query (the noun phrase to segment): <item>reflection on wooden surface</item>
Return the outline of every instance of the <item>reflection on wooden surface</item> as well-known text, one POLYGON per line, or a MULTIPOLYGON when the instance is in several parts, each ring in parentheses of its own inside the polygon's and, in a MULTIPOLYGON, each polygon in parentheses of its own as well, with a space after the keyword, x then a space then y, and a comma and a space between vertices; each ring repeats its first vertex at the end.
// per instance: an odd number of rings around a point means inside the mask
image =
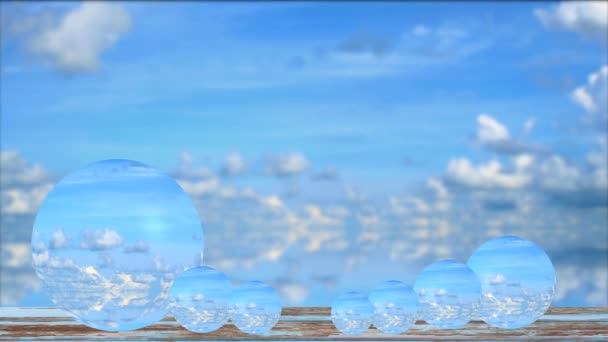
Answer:
POLYGON ((442 330, 430 329, 428 325, 419 321, 415 327, 400 335, 385 335, 373 327, 363 334, 356 336, 345 336, 335 329, 329 317, 330 309, 325 307, 317 308, 293 308, 284 308, 282 318, 268 335, 248 335, 241 332, 230 323, 215 332, 204 334, 193 333, 181 328, 172 317, 168 317, 157 323, 139 330, 119 333, 99 331, 78 323, 60 310, 49 308, 0 308, 0 340, 68 340, 83 341, 106 340, 141 340, 164 341, 187 340, 502 340, 608 340, 608 308, 551 308, 542 319, 527 327, 513 330, 494 329, 482 322, 470 322, 465 328, 453 330, 442 330))

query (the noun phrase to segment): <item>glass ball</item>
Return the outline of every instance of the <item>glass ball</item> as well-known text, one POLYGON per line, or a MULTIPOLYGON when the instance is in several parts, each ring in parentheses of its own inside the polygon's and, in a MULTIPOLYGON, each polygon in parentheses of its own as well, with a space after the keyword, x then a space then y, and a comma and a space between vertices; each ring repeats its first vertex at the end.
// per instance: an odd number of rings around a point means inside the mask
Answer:
POLYGON ((481 285, 475 273, 464 264, 453 260, 441 260, 429 265, 417 276, 414 288, 419 297, 421 318, 434 327, 442 329, 455 329, 466 325, 474 314, 479 304, 481 292, 481 285))
POLYGON ((281 314, 282 306, 281 300, 277 291, 272 287, 260 281, 250 281, 239 286, 233 293, 230 302, 231 320, 238 329, 246 333, 253 334, 263 334, 269 332, 279 319, 281 314))
POLYGON ((539 246, 528 240, 515 236, 504 236, 485 242, 470 257, 467 264, 477 275, 481 282, 482 290, 481 302, 478 317, 490 325, 496 327, 512 329, 527 326, 541 317, 551 304, 554 296, 556 279, 553 264, 545 252, 539 246))
POLYGON ((179 324, 188 330, 199 333, 204 333, 213 331, 218 329, 225 324, 229 317, 229 302, 232 289, 231 283, 223 273, 212 268, 203 266, 203 267, 192 268, 181 274, 176 278, 170 292, 170 303, 169 308, 174 317, 179 324))
POLYGON ((357 335, 368 329, 372 322, 374 309, 367 297, 357 292, 347 292, 337 297, 333 303, 331 310, 331 318, 335 327, 342 332, 349 335, 357 335))
POLYGON ((165 316, 169 292, 175 277, 186 269, 199 265, 202 259, 203 235, 199 217, 189 198, 173 179, 150 166, 131 160, 106 160, 91 164, 68 175, 59 182, 44 200, 36 216, 32 237, 33 265, 46 293, 57 307, 66 311, 83 324, 96 329, 111 331, 123 331, 141 328, 158 321, 165 316))
POLYGON ((369 296, 369 300, 374 308, 373 322, 375 327, 387 334, 399 334, 407 330, 416 323, 418 308, 418 297, 412 288, 402 282, 395 280, 391 280, 382 283, 372 290, 369 296))

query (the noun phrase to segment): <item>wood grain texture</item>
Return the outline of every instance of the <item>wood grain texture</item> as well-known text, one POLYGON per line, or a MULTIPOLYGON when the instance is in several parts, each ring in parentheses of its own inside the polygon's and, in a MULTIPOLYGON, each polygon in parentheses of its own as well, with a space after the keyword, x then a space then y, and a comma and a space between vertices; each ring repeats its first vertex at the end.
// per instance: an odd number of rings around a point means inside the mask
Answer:
POLYGON ((493 328, 482 322, 474 321, 461 329, 449 330, 432 329, 423 322, 417 322, 416 326, 401 335, 385 335, 373 327, 361 335, 353 336, 344 335, 335 329, 329 317, 330 309, 325 307, 309 307, 305 308, 285 308, 281 319, 268 335, 249 335, 241 332, 230 323, 215 332, 204 334, 191 333, 183 328, 171 317, 167 317, 161 321, 145 328, 134 331, 117 333, 96 330, 78 323, 60 310, 49 308, 0 308, 0 341, 31 340, 89 341, 104 340, 171 341, 180 340, 377 340, 501 340, 608 340, 608 308, 552 308, 539 320, 530 326, 521 329, 507 330, 493 328))

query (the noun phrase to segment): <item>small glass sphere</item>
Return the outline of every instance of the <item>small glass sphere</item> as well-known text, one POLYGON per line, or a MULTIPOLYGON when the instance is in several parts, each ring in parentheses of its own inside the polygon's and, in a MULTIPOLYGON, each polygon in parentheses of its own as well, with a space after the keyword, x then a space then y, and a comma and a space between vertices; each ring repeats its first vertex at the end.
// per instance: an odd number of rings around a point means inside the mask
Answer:
POLYGON ((372 322, 374 309, 367 297, 357 292, 347 292, 337 297, 334 302, 331 309, 331 319, 336 328, 342 332, 349 335, 357 335, 368 329, 372 322))
POLYGON ((421 318, 434 327, 442 329, 455 329, 466 325, 474 314, 479 304, 481 292, 481 285, 475 273, 464 264, 453 260, 443 260, 430 264, 417 276, 414 288, 419 297, 421 318))
POLYGON ((253 334, 264 334, 271 330, 280 318, 282 307, 281 300, 277 291, 272 287, 260 281, 250 281, 239 286, 233 293, 230 300, 231 320, 238 329, 246 333, 253 334))
POLYGON ((548 308, 553 300, 556 279, 553 264, 547 255, 539 246, 528 240, 514 236, 504 236, 485 242, 470 257, 467 264, 477 275, 481 282, 482 288, 482 294, 478 317, 490 325, 496 327, 512 329, 526 326, 537 320, 548 308))
POLYGON ((369 295, 369 300, 372 304, 374 308, 373 322, 375 327, 387 334, 399 334, 409 329, 416 322, 419 302, 418 297, 412 288, 402 282, 395 280, 391 280, 382 283, 375 288, 369 295))
POLYGON ((172 178, 147 165, 132 160, 105 160, 85 166, 62 179, 47 196, 37 213, 32 235, 32 255, 34 269, 46 292, 57 308, 67 311, 83 324, 96 329, 111 331, 124 331, 138 329, 159 321, 165 316, 170 289, 176 276, 188 268, 199 266, 202 258, 203 233, 199 217, 189 197, 172 178))
POLYGON ((190 269, 178 276, 173 285, 170 292, 170 300, 169 309, 178 323, 188 330, 199 333, 204 333, 213 331, 219 329, 229 319, 229 302, 232 289, 231 283, 223 273, 212 268, 204 266, 190 269))

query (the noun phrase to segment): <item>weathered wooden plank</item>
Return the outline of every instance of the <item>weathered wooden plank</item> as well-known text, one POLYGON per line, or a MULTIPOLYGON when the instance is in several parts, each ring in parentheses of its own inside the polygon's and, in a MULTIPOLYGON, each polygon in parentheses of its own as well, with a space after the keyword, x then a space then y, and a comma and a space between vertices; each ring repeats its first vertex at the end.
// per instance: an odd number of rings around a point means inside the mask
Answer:
POLYGON ((344 335, 335 329, 329 317, 330 309, 323 307, 312 307, 308 308, 284 308, 282 318, 268 335, 250 335, 242 333, 233 324, 228 324, 215 332, 204 334, 195 334, 184 329, 171 317, 167 317, 161 321, 145 328, 134 331, 118 333, 99 331, 80 324, 61 311, 53 308, 0 308, 0 340, 63 340, 89 341, 102 340, 145 340, 164 341, 187 340, 502 340, 608 340, 608 308, 551 308, 544 317, 530 326, 521 329, 509 330, 493 328, 482 322, 477 321, 471 322, 464 328, 452 330, 437 330, 422 322, 417 322, 416 326, 402 335, 385 335, 373 327, 361 335, 355 336, 344 335))

